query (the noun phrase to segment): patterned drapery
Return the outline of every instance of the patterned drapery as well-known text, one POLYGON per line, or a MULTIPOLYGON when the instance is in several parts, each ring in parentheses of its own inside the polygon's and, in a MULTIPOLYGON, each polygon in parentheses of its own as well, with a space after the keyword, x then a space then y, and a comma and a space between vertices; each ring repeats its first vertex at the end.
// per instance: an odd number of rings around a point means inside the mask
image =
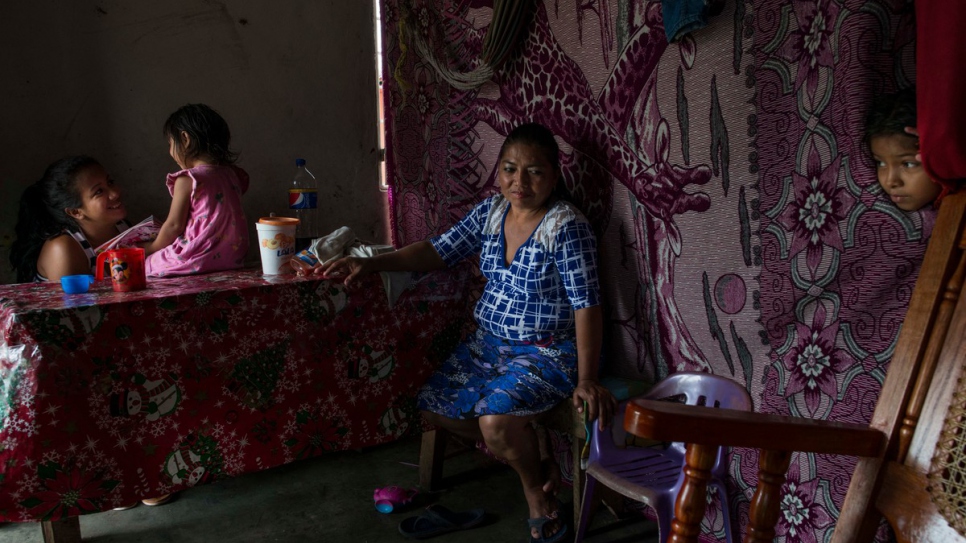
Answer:
MULTIPOLYGON (((399 2, 414 16, 406 31, 419 31, 433 47, 465 60, 470 70, 478 58, 493 9, 483 0, 383 0, 388 81, 387 157, 395 242, 405 244, 443 231, 495 188, 493 171, 502 137, 519 122, 538 121, 555 131, 562 146, 563 182, 595 227, 600 243, 607 335, 606 370, 622 376, 655 379, 679 370, 703 370, 733 378, 748 387, 759 411, 864 423, 871 417, 932 225, 934 210, 905 214, 883 198, 861 140, 861 124, 871 95, 912 85, 915 27, 911 3, 898 0, 753 0, 732 2, 704 28, 670 45, 664 35, 660 0, 539 0, 520 50, 495 72, 491 81, 472 91, 451 88, 399 35, 399 2)), ((825 541, 830 535, 854 462, 848 459, 795 454, 783 494, 780 541, 825 541)), ((730 504, 744 527, 758 467, 756 453, 737 449, 733 454, 730 504)), ((724 537, 720 515, 712 507, 705 521, 709 537, 724 537)))

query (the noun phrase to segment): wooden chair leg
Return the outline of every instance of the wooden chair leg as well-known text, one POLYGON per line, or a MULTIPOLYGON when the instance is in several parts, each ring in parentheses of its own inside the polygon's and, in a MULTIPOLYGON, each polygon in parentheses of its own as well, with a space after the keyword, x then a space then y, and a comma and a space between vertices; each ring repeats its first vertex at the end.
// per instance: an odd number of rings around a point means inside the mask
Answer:
POLYGON ((44 543, 82 543, 79 521, 79 517, 70 517, 70 518, 54 521, 42 521, 41 526, 44 543))
POLYGON ((581 500, 583 493, 585 475, 581 467, 581 455, 583 447, 584 439, 574 433, 572 435, 572 444, 571 451, 573 458, 573 481, 572 485, 573 491, 573 506, 574 510, 573 519, 573 526, 579 525, 582 505, 581 500))
POLYGON ((419 465, 419 486, 426 491, 437 491, 441 486, 445 449, 449 434, 446 430, 438 429, 423 432, 420 450, 419 465))
POLYGON ((603 484, 598 490, 598 501, 605 505, 609 512, 617 519, 623 519, 630 513, 625 505, 625 497, 621 494, 603 484))
POLYGON ((718 446, 704 445, 691 443, 686 446, 685 464, 684 468, 685 479, 680 492, 675 502, 674 512, 675 516, 671 524, 671 532, 667 538, 667 543, 697 543, 700 532, 700 523, 703 518, 705 509, 707 492, 707 484, 711 477, 711 471, 718 452, 718 446))
POLYGON ((791 453, 786 451, 775 451, 761 450, 759 461, 758 484, 750 504, 749 515, 749 522, 744 543, 770 542, 774 540, 775 528, 780 512, 781 488, 786 478, 786 473, 790 464, 791 453))

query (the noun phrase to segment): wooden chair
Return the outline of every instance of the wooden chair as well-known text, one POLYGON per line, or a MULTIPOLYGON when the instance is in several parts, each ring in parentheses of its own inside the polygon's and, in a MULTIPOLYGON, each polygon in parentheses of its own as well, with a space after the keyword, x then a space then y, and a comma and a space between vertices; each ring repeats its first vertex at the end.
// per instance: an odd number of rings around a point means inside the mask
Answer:
MULTIPOLYGON (((582 503, 579 497, 583 495, 584 475, 581 465, 582 452, 587 438, 586 429, 583 416, 575 411, 569 400, 565 400, 537 420, 538 424, 545 428, 569 434, 572 438, 571 451, 573 462, 572 470, 573 478, 572 485, 574 498, 574 526, 579 522, 582 509, 582 503)), ((442 484, 444 460, 448 457, 446 447, 449 440, 449 433, 441 429, 423 432, 420 451, 419 466, 419 485, 422 489, 430 491, 438 490, 442 484)), ((620 400, 641 394, 650 388, 651 384, 646 381, 627 379, 606 375, 601 377, 601 383, 605 386, 620 400)), ((609 489, 603 488, 594 498, 589 510, 595 511, 603 502, 618 518, 624 514, 623 500, 619 494, 609 489)))
MULTIPOLYGON (((961 296, 966 270, 966 192, 947 196, 943 201, 893 358, 870 426, 883 432, 890 442, 887 455, 860 460, 854 472, 832 542, 870 541, 882 515, 888 519, 900 541, 922 541, 963 542, 966 538, 953 531, 926 495, 927 475, 950 407, 955 405, 954 393, 966 384, 961 378, 966 356, 966 301, 961 296)), ((963 399, 959 398, 957 404, 962 407, 963 399)))
MULTIPOLYGON (((962 542, 966 539, 949 526, 928 494, 927 486, 943 486, 947 483, 927 479, 938 440, 948 449, 950 440, 963 433, 964 420, 955 416, 943 433, 950 405, 961 411, 966 405, 966 393, 956 396, 957 388, 966 388, 966 379, 960 380, 966 357, 966 302, 959 297, 966 272, 966 231, 965 226, 966 192, 944 198, 873 419, 868 426, 687 406, 635 399, 626 410, 625 426, 628 431, 645 438, 687 442, 686 481, 676 502, 669 542, 697 541, 705 500, 706 485, 715 447, 722 445, 760 449, 759 482, 750 505, 746 542, 773 541, 780 508, 780 491, 793 451, 859 456, 832 539, 833 543, 870 542, 884 514, 901 541, 934 542, 962 542)), ((963 452, 963 444, 958 442, 950 446, 963 452)), ((941 470, 934 477, 950 474, 949 470, 941 470)))
MULTIPOLYGON (((574 410, 571 402, 567 400, 562 402, 540 419, 539 423, 547 428, 571 434, 573 438, 571 451, 574 459, 573 471, 574 475, 573 487, 575 496, 582 496, 582 482, 580 468, 581 452, 586 436, 581 416, 574 410)), ((432 491, 440 489, 442 485, 443 467, 446 456, 446 446, 449 440, 449 432, 441 428, 423 432, 420 451, 419 466, 419 485, 423 490, 432 491)), ((580 508, 580 500, 574 500, 574 519, 579 518, 580 508)))

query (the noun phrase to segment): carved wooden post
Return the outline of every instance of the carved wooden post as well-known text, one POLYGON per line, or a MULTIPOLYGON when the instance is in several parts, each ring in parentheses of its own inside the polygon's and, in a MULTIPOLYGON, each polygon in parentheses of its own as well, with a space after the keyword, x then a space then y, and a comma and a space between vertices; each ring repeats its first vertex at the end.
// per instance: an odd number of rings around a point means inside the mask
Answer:
POLYGON ((758 481, 755 493, 750 504, 748 529, 744 541, 746 543, 769 543, 774 540, 775 528, 781 509, 781 488, 785 480, 791 457, 791 451, 778 451, 760 450, 758 481))
POLYGON ((684 470, 685 478, 680 492, 676 500, 674 509, 675 517, 671 524, 670 534, 667 539, 667 543, 697 543, 700 532, 700 523, 703 518, 706 503, 707 483, 711 477, 711 471, 718 452, 717 446, 688 443, 686 449, 685 463, 684 470))

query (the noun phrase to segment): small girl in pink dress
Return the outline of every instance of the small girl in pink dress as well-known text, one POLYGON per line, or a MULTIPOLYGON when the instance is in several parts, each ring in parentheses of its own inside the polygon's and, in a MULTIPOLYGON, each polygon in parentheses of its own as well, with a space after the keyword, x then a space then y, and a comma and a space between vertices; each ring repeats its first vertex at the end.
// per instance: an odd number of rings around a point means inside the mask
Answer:
POLYGON ((189 104, 174 112, 165 123, 163 131, 169 142, 169 154, 183 170, 167 175, 166 185, 172 196, 170 211, 156 239, 145 246, 147 274, 153 276, 188 275, 242 267, 249 245, 248 225, 241 203, 241 197, 249 187, 249 175, 234 164, 237 155, 229 149, 230 133, 227 123, 217 112, 204 104, 189 104))

